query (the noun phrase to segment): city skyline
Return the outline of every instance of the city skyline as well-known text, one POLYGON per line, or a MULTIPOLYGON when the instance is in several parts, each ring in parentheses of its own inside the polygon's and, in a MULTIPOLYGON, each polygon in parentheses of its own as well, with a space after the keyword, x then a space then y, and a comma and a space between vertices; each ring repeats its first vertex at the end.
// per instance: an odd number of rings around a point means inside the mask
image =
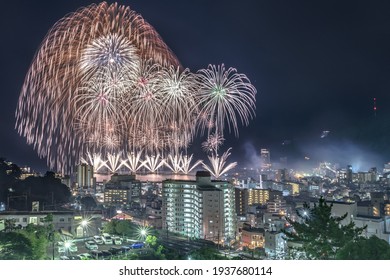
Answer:
MULTIPOLYGON (((386 93, 390 86, 387 80, 389 73, 386 63, 390 58, 387 52, 390 41, 386 36, 390 26, 386 11, 386 3, 351 2, 318 4, 292 4, 287 2, 271 3, 252 1, 242 5, 219 1, 211 3, 175 3, 163 4, 156 1, 135 1, 131 3, 119 1, 119 4, 129 5, 153 26, 177 56, 181 64, 193 71, 204 68, 209 64, 224 64, 246 74, 258 91, 256 105, 256 118, 250 122, 248 127, 243 126, 239 128, 240 139, 227 135, 223 150, 233 146, 231 159, 243 164, 249 159, 240 157, 252 148, 259 154, 261 148, 269 148, 275 158, 286 156, 290 159, 295 158, 305 163, 304 157, 321 160, 337 156, 356 167, 356 156, 367 165, 363 169, 386 162, 389 157, 386 148, 389 136, 386 127, 386 120, 389 116, 385 109, 389 101, 386 93), (329 131, 323 138, 323 131, 329 131)), ((12 24, 12 28, 2 31, 8 43, 2 47, 2 53, 7 54, 3 66, 3 104, 0 127, 3 132, 0 155, 19 164, 28 165, 39 170, 45 170, 45 160, 38 160, 36 153, 14 129, 15 119, 15 109, 23 81, 34 55, 44 37, 53 24, 67 14, 92 3, 91 1, 49 4, 39 1, 33 3, 9 2, 2 11, 8 13, 2 17, 3 25, 12 24)), ((198 154, 201 150, 200 143, 193 143, 191 148, 198 154)))

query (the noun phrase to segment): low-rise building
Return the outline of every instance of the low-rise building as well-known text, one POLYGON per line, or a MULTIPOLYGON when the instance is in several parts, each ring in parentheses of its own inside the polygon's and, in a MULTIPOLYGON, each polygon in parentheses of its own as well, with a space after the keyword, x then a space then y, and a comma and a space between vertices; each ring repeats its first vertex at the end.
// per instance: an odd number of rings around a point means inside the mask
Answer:
POLYGON ((285 237, 285 234, 279 231, 266 231, 265 234, 265 246, 264 244, 265 251, 268 257, 273 258, 284 254, 287 248, 287 242, 284 237, 285 237))
POLYGON ((82 213, 74 211, 4 211, 0 213, 0 221, 5 224, 4 221, 11 220, 14 226, 20 228, 25 228, 28 224, 43 225, 45 224, 45 219, 48 215, 52 215, 52 222, 49 223, 53 225, 55 231, 61 232, 70 235, 74 237, 91 236, 98 234, 102 224, 102 215, 101 211, 90 211, 87 213, 82 213), (82 223, 82 221, 86 221, 86 223, 82 223))
POLYGON ((253 227, 249 224, 244 224, 244 225, 241 231, 241 237, 242 245, 245 246, 249 247, 250 249, 257 248, 262 248, 264 247, 265 237, 265 230, 262 228, 257 228, 253 227))
POLYGON ((139 202, 141 191, 141 182, 135 178, 135 175, 122 175, 114 174, 109 182, 105 185, 104 192, 104 205, 118 206, 130 204, 132 202, 139 202))

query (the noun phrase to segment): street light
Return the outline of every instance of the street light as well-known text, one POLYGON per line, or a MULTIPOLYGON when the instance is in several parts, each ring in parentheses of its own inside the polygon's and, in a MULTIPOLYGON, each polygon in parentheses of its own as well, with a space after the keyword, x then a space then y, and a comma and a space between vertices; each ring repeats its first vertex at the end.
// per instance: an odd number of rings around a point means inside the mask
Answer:
POLYGON ((70 241, 68 240, 65 241, 60 244, 59 245, 63 247, 63 250, 64 256, 67 256, 71 246, 72 245, 70 241))
POLYGON ((89 221, 84 219, 84 220, 81 221, 81 225, 83 230, 83 238, 85 238, 86 232, 86 230, 89 224, 89 221))
POLYGON ((141 240, 145 240, 147 235, 149 234, 149 228, 147 227, 139 227, 138 231, 138 235, 141 240))

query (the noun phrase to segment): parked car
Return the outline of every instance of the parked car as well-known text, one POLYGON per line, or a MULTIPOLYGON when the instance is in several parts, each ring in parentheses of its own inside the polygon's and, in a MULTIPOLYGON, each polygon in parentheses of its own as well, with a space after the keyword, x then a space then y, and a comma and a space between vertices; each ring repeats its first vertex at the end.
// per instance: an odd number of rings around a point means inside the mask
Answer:
POLYGON ((145 244, 142 242, 137 242, 135 243, 130 245, 131 248, 134 249, 138 249, 143 248, 145 244))
POLYGON ((135 240, 129 237, 126 237, 125 240, 125 242, 129 243, 132 242, 137 242, 137 240, 135 240))
POLYGON ((87 253, 85 253, 78 255, 80 258, 80 260, 89 260, 93 258, 91 254, 87 253))
POLYGON ((98 250, 98 246, 94 241, 90 240, 91 241, 86 241, 85 244, 86 248, 90 250, 98 250))
POLYGON ((103 243, 107 245, 111 245, 113 244, 113 240, 109 234, 105 233, 103 233, 101 237, 103 241, 103 243))
POLYGON ((120 249, 122 253, 126 253, 131 249, 130 246, 122 246, 120 249))
POLYGON ((102 258, 104 259, 108 259, 112 257, 112 253, 111 252, 107 250, 102 250, 104 251, 101 251, 102 258))
POLYGON ((118 237, 119 236, 114 236, 113 238, 112 236, 113 242, 115 245, 121 245, 122 243, 122 238, 118 237))
POLYGON ((123 250, 121 248, 112 247, 108 250, 111 254, 115 255, 118 254, 123 250))
POLYGON ((62 242, 64 241, 59 241, 58 244, 58 252, 60 253, 71 252, 73 253, 78 251, 77 245, 73 242, 72 241, 68 241, 62 242))
POLYGON ((93 241, 97 244, 104 244, 104 242, 101 236, 96 235, 96 236, 93 237, 93 241))

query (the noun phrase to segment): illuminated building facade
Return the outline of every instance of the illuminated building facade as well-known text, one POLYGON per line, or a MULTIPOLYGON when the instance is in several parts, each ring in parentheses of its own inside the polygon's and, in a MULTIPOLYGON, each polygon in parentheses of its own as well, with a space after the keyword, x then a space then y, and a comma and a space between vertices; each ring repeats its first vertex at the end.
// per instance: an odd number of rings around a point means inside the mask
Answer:
POLYGON ((249 189, 248 192, 248 205, 258 204, 262 205, 266 204, 270 197, 270 190, 266 189, 249 189))
POLYGON ((228 182, 212 180, 209 173, 205 171, 197 172, 196 181, 184 180, 164 180, 162 186, 162 205, 163 227, 169 231, 179 233, 190 238, 198 238, 219 241, 235 237, 236 229, 235 192, 233 185, 228 182))
POLYGON ((273 213, 283 215, 287 214, 286 213, 287 206, 286 205, 286 201, 283 199, 282 192, 278 191, 272 191, 270 194, 270 198, 267 202, 267 212, 269 213, 273 213))
POLYGON ((104 189, 104 205, 125 205, 130 203, 134 201, 139 202, 139 199, 141 191, 141 182, 135 179, 135 175, 120 175, 114 174, 111 179, 106 185, 104 189))
POLYGON ((236 211, 237 215, 241 216, 246 214, 247 213, 248 203, 248 189, 242 188, 235 188, 235 199, 236 211))
POLYGON ((84 164, 79 164, 77 167, 77 184, 79 189, 84 189, 91 190, 94 184, 93 176, 94 177, 93 167, 92 165, 84 164))
POLYGON ((262 248, 264 247, 265 239, 265 230, 262 228, 257 228, 253 227, 248 224, 244 224, 244 225, 241 231, 241 238, 242 244, 243 246, 247 246, 251 249, 256 248, 262 248))

